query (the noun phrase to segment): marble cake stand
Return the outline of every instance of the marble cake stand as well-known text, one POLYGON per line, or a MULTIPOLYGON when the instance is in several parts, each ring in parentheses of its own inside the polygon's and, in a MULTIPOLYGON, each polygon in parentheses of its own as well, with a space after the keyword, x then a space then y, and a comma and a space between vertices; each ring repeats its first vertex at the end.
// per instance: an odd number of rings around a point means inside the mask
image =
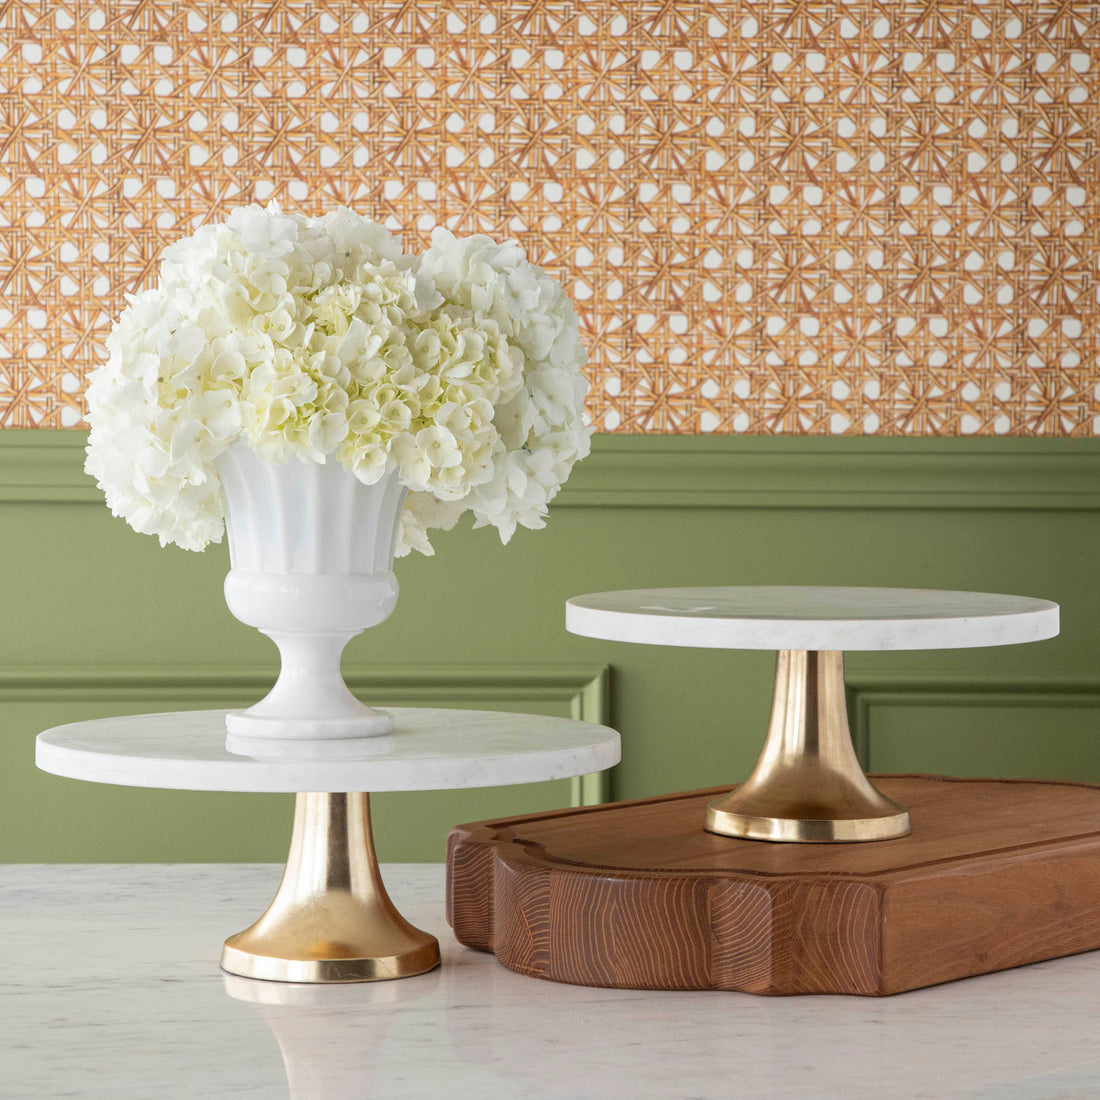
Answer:
POLYGON ((390 901, 381 879, 373 847, 368 794, 355 792, 470 788, 560 779, 606 769, 620 761, 619 734, 607 727, 568 719, 481 711, 393 708, 394 733, 371 740, 370 754, 339 760, 258 760, 225 750, 225 711, 200 711, 118 717, 68 724, 42 732, 37 739, 37 764, 42 770, 70 778, 130 786, 241 792, 291 792, 297 794, 290 852, 282 881, 269 908, 250 928, 227 939, 220 963, 226 971, 247 977, 290 982, 352 982, 398 978, 426 972, 439 964, 438 941, 405 921, 390 901))
POLYGON ((876 588, 758 586, 645 589, 583 595, 566 601, 566 627, 573 633, 601 639, 660 645, 778 651, 771 719, 762 755, 747 782, 707 806, 706 829, 723 835, 770 841, 827 842, 884 840, 904 836, 911 830, 907 809, 882 794, 868 780, 856 758, 847 722, 842 651, 942 649, 1007 645, 1047 639, 1059 633, 1059 605, 1044 600, 987 593, 876 588))

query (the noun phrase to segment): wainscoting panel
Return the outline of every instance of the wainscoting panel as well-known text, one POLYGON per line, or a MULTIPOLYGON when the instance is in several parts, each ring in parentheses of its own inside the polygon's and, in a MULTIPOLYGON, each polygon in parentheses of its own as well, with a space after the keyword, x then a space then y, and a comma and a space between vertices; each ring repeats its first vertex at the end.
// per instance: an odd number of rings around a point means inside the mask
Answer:
POLYGON ((946 674, 936 678, 868 677, 849 682, 849 712, 855 740, 866 768, 878 772, 932 772, 960 776, 989 776, 1066 779, 1100 783, 1100 679, 1073 681, 1027 677, 956 677, 946 674))
MULTIPOLYGON (((773 654, 630 645, 575 637, 564 631, 563 603, 570 595, 621 588, 711 584, 825 584, 983 590, 1051 598, 1062 605, 1062 635, 1033 645, 970 650, 847 654, 854 726, 872 768, 980 775, 1033 775, 1100 781, 1100 440, 677 436, 600 436, 554 505, 544 531, 519 530, 505 548, 493 531, 461 528, 438 537, 436 558, 409 556, 395 565, 402 591, 393 617, 350 643, 343 666, 354 689, 372 702, 534 711, 606 720, 623 734, 623 761, 607 779, 498 791, 377 797, 378 843, 384 859, 440 859, 447 828, 460 821, 602 799, 628 799, 739 781, 749 772, 763 742, 774 666, 773 654)), ((33 734, 50 725, 99 715, 248 704, 273 681, 277 659, 270 641, 230 617, 221 590, 229 559, 223 544, 200 554, 164 548, 111 517, 93 483, 81 473, 83 432, 4 430, 0 440, 0 860, 245 860, 282 858, 289 833, 290 798, 100 788, 42 775, 33 766, 33 734)))

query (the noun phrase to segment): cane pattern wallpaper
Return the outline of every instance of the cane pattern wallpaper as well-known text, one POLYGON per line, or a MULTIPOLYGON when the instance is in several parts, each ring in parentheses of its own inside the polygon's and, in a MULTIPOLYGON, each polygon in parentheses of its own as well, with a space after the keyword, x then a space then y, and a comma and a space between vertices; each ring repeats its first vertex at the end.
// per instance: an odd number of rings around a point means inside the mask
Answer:
POLYGON ((516 238, 574 294, 590 351, 590 414, 599 431, 693 433, 1100 434, 1100 178, 1100 4, 1044 0, 658 1, 283 0, 279 2, 13 0, 0 6, 0 425, 53 427, 79 424, 83 379, 127 293, 151 281, 162 245, 240 202, 271 200, 310 214, 344 203, 402 230, 412 246, 435 226, 516 238))

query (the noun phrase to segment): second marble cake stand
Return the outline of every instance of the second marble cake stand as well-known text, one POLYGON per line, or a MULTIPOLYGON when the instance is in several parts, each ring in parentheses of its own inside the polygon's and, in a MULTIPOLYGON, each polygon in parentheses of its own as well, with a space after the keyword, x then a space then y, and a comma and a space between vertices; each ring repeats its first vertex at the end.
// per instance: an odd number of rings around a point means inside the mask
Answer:
POLYGON ((290 982, 346 982, 391 979, 422 973, 439 965, 438 941, 405 921, 385 893, 373 847, 368 794, 351 792, 473 788, 567 778, 607 769, 620 761, 619 735, 608 727, 568 719, 492 712, 391 707, 396 729, 391 735, 373 739, 367 755, 341 760, 259 760, 225 751, 225 711, 197 711, 109 718, 69 724, 45 731, 37 738, 37 765, 46 772, 77 779, 130 786, 238 792, 289 792, 297 794, 290 852, 282 881, 269 908, 250 928, 227 939, 220 962, 224 970, 247 977, 290 982))
POLYGON ((706 829, 719 834, 758 840, 805 842, 884 841, 908 834, 911 822, 906 808, 881 794, 867 779, 855 755, 848 726, 842 651, 945 649, 1008 645, 1052 638, 1059 630, 1059 605, 1040 599, 991 593, 882 588, 761 586, 648 589, 598 593, 572 598, 566 603, 566 627, 573 633, 601 639, 672 646, 778 650, 771 718, 763 751, 749 780, 707 807, 706 829))

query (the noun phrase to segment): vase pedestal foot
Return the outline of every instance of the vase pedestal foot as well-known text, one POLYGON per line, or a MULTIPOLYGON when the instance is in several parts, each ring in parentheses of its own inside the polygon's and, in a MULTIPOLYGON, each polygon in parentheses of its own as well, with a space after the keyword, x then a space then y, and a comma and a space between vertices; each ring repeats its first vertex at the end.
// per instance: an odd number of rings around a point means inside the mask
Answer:
POLYGON ((297 760, 301 761, 360 760, 392 752, 394 740, 392 733, 359 737, 345 737, 300 739, 258 736, 252 733, 244 734, 231 732, 226 734, 225 745, 227 752, 263 761, 297 760))
MULTIPOLYGON (((393 732, 392 716, 367 706, 350 692, 342 678, 340 660, 345 645, 359 630, 264 631, 279 647, 281 663, 278 679, 267 696, 249 708, 226 712, 226 751, 258 757, 329 759, 350 756, 374 738, 385 737, 393 732), (341 741, 351 746, 340 749, 341 741)), ((355 585, 371 578, 331 576, 301 577, 279 586, 273 580, 268 586, 285 599, 288 591, 307 602, 318 592, 327 592, 332 602, 342 587, 354 591, 355 585)), ((232 571, 226 579, 226 593, 234 598, 230 606, 236 615, 258 620, 257 610, 242 598, 243 591, 252 599, 257 594, 247 587, 250 581, 263 594, 256 575, 232 571)), ((313 610, 323 610, 323 603, 318 596, 313 610)))
POLYGON ((772 713, 765 746, 751 777, 737 789, 707 805, 706 830, 723 835, 756 840, 814 843, 874 841, 903 837, 911 831, 908 810, 879 792, 866 777, 855 755, 847 719, 842 653, 838 651, 785 651, 778 654, 772 713))
POLYGON ((291 848, 282 882, 269 908, 251 927, 226 940, 221 959, 222 969, 245 977, 284 982, 337 983, 386 980, 417 975, 433 969, 441 961, 437 939, 407 923, 389 899, 382 882, 373 847, 368 796, 363 793, 301 793, 297 795, 291 848))

